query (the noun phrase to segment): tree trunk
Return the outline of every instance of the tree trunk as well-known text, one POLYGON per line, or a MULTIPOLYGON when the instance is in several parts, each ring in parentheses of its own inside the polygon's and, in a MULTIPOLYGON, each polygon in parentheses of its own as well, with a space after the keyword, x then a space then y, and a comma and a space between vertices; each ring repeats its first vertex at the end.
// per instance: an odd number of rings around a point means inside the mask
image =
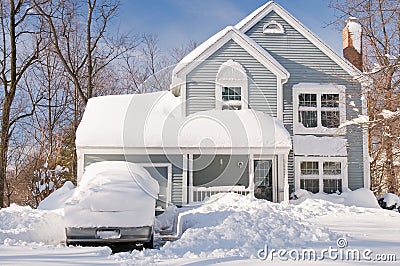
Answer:
POLYGON ((5 83, 5 92, 6 90, 3 106, 2 117, 1 132, 0 155, 1 153, 0 172, 0 208, 5 207, 4 202, 4 197, 6 178, 7 161, 9 142, 10 137, 9 133, 10 129, 10 120, 11 106, 13 102, 15 96, 17 77, 17 69, 16 65, 17 61, 16 50, 16 38, 15 27, 16 29, 15 20, 15 5, 13 0, 10 0, 10 23, 9 27, 10 35, 10 39, 9 39, 11 51, 10 58, 10 80, 9 84, 5 83), (9 89, 7 92, 7 84, 9 85, 9 89))

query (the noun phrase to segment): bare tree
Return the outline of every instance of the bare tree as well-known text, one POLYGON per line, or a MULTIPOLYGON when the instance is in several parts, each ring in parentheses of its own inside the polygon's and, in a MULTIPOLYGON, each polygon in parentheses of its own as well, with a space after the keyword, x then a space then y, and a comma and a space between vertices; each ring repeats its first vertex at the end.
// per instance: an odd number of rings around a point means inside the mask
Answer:
POLYGON ((185 45, 183 45, 179 47, 172 48, 170 52, 171 62, 171 64, 176 64, 180 62, 185 56, 197 47, 197 43, 195 41, 191 40, 185 45))
POLYGON ((388 0, 341 0, 333 2, 333 6, 339 13, 339 20, 343 21, 346 16, 353 16, 358 18, 363 30, 363 70, 372 82, 366 93, 368 108, 369 145, 371 160, 371 170, 372 188, 377 195, 385 192, 400 193, 400 117, 397 111, 400 107, 400 74, 399 70, 400 64, 400 2, 388 0))
POLYGON ((120 86, 125 93, 143 93, 164 90, 168 90, 171 82, 172 70, 180 60, 196 47, 196 43, 192 41, 185 45, 166 51, 162 51, 159 46, 159 40, 157 35, 153 34, 143 34, 140 49, 139 49, 133 53, 125 53, 117 68, 120 69, 119 74, 120 86))
POLYGON ((13 107, 21 79, 25 73, 37 60, 39 53, 41 40, 40 37, 41 26, 37 24, 33 15, 31 14, 32 8, 29 1, 19 0, 20 1, 10 0, 8 1, 0 1, 0 25, 1 31, 0 40, 1 44, 0 49, 1 54, 0 61, 0 80, 3 86, 2 94, 1 125, 0 164, 0 207, 4 207, 4 191, 6 180, 7 156, 8 158, 9 143, 15 124, 21 119, 33 114, 32 111, 25 112, 26 108, 15 110, 13 107))
POLYGON ((130 39, 125 35, 111 37, 106 35, 106 30, 110 21, 115 14, 119 6, 119 1, 99 0, 87 0, 86 15, 82 14, 83 7, 73 0, 60 1, 34 0, 36 9, 49 26, 50 33, 49 38, 52 44, 55 52, 73 81, 74 86, 77 92, 84 104, 95 94, 94 88, 96 87, 94 82, 97 76, 106 66, 137 45, 135 41, 130 39), (86 24, 84 25, 80 22, 81 18, 85 18, 86 24))

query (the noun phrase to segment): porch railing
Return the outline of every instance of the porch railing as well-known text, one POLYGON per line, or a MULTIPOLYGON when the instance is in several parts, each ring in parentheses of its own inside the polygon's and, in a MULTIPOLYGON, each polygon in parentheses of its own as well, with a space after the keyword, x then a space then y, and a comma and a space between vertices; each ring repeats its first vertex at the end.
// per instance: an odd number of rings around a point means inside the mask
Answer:
POLYGON ((249 194, 250 190, 244 186, 224 186, 204 187, 194 187, 196 186, 192 187, 193 198, 193 202, 203 201, 205 198, 220 193, 226 193, 233 192, 241 195, 245 195, 249 194))

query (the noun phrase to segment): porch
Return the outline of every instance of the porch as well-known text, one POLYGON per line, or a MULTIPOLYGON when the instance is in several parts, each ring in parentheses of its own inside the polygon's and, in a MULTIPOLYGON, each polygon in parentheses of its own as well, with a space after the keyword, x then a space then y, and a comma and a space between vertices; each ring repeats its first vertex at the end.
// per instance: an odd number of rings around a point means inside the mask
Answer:
POLYGON ((183 195, 183 204, 192 204, 196 202, 202 201, 206 198, 219 193, 227 193, 231 192, 243 195, 251 195, 257 198, 275 202, 281 202, 289 199, 288 168, 288 159, 287 154, 264 155, 224 154, 208 155, 188 154, 183 156, 183 165, 187 167, 183 174, 183 182, 182 187, 183 195))

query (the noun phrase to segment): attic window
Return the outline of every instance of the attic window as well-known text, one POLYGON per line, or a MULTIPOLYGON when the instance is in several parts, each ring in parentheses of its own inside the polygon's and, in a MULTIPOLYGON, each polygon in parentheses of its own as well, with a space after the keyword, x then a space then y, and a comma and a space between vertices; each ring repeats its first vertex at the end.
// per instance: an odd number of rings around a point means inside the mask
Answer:
POLYGON ((247 109, 248 107, 247 103, 248 91, 248 81, 245 69, 243 67, 241 64, 232 60, 229 60, 224 63, 220 67, 216 77, 215 97, 216 101, 216 110, 234 110, 247 109))
POLYGON ((279 23, 274 20, 271 21, 267 23, 263 26, 263 33, 266 34, 281 34, 285 33, 283 26, 279 23))

